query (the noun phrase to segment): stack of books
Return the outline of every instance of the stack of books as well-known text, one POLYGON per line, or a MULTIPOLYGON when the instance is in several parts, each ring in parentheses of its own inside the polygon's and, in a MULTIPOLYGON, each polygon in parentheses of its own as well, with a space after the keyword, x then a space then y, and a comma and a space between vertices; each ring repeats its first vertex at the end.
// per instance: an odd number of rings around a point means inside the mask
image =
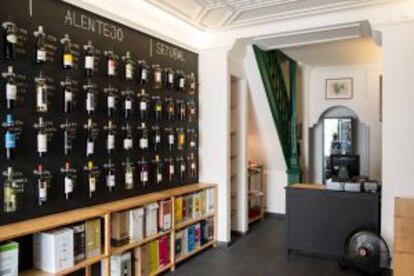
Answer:
POLYGON ((163 268, 169 266, 171 262, 170 257, 170 239, 169 235, 165 235, 156 240, 150 242, 134 250, 135 266, 135 275, 149 275, 153 274, 163 268))
POLYGON ((115 213, 112 215, 111 224, 111 245, 117 247, 133 242, 138 242, 142 240, 146 237, 150 237, 159 233, 160 232, 165 232, 171 229, 172 225, 172 200, 166 200, 155 203, 148 204, 143 207, 121 212, 115 213))
POLYGON ((177 259, 191 253, 210 241, 214 239, 214 218, 209 218, 204 220, 199 223, 194 224, 176 233, 175 238, 175 255, 177 259))
POLYGON ((196 219, 204 216, 209 215, 214 213, 214 189, 209 189, 187 195, 185 196, 175 198, 175 214, 174 212, 175 219, 175 223, 179 224, 189 220, 196 219))

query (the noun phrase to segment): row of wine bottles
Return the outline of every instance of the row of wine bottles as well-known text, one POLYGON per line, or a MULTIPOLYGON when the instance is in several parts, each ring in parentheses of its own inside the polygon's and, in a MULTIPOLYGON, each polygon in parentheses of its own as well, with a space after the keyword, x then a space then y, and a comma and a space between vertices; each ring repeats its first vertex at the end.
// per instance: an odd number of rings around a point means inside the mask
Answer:
MULTIPOLYGON (((119 75, 128 81, 133 81, 136 79, 140 85, 147 85, 152 83, 152 88, 157 89, 164 88, 179 91, 184 91, 193 94, 196 92, 196 77, 194 72, 186 73, 182 70, 174 70, 171 68, 161 68, 159 64, 150 65, 144 60, 136 61, 129 50, 121 58, 112 50, 103 51, 106 62, 106 76, 113 79, 119 75)), ((17 27, 15 23, 11 22, 4 22, 2 25, 5 30, 4 35, 4 58, 8 60, 16 60, 16 46, 18 43, 17 27)), ((99 52, 90 40, 88 43, 82 47, 83 53, 83 62, 84 72, 87 77, 91 77, 98 73, 100 50, 99 52)), ((36 40, 34 52, 34 62, 37 64, 46 64, 49 60, 50 51, 48 48, 48 37, 45 32, 43 26, 38 26, 38 29, 33 34, 36 40)), ((69 70, 75 67, 77 61, 80 65, 79 57, 76 56, 70 36, 66 33, 60 41, 62 67, 69 70)))
MULTIPOLYGON (((134 149, 138 149, 143 151, 152 150, 155 152, 159 151, 163 148, 167 148, 170 151, 177 150, 181 151, 186 149, 195 150, 197 147, 197 133, 195 129, 179 127, 178 128, 170 127, 162 129, 156 125, 150 128, 144 123, 134 126, 127 122, 121 129, 123 133, 122 138, 122 146, 124 151, 130 151, 134 149)), ((73 152, 74 142, 77 136, 78 128, 78 123, 67 120, 56 128, 52 122, 44 120, 44 117, 39 117, 37 123, 33 126, 37 131, 37 152, 39 157, 43 157, 48 151, 48 145, 58 129, 63 130, 63 153, 68 156, 73 152)), ((106 153, 111 154, 115 153, 116 146, 117 126, 111 121, 101 128, 89 117, 87 124, 82 127, 86 130, 85 154, 88 158, 96 153, 96 144, 100 132, 105 132, 106 140, 106 153)), ((6 121, 1 125, 5 128, 4 141, 4 145, 7 159, 12 159, 16 156, 17 143, 23 131, 23 126, 22 122, 15 120, 11 114, 7 114, 6 121)))
MULTIPOLYGON (((101 166, 94 164, 93 161, 88 161, 84 167, 79 170, 73 167, 70 162, 66 162, 59 172, 63 175, 62 192, 64 193, 66 200, 70 200, 77 189, 85 191, 80 186, 83 181, 76 181, 83 171, 83 176, 86 180, 89 197, 92 198, 98 189, 102 189, 106 188, 109 192, 113 192, 119 185, 124 185, 126 190, 135 190, 138 186, 155 185, 160 185, 164 183, 172 183, 177 180, 193 179, 197 177, 197 161, 192 153, 187 159, 182 156, 175 158, 170 157, 163 160, 157 154, 154 160, 148 161, 144 157, 136 163, 127 158, 122 164, 122 175, 121 179, 117 179, 116 170, 120 168, 110 160, 101 166), (101 174, 104 174, 104 184, 100 184, 101 180, 101 174)), ((24 193, 24 187, 28 181, 21 172, 15 170, 9 166, 7 170, 3 172, 4 182, 4 212, 9 213, 18 211, 18 194, 24 193)), ((39 164, 33 171, 36 179, 37 193, 37 201, 40 207, 49 201, 49 190, 52 185, 60 185, 54 181, 51 172, 39 164)))

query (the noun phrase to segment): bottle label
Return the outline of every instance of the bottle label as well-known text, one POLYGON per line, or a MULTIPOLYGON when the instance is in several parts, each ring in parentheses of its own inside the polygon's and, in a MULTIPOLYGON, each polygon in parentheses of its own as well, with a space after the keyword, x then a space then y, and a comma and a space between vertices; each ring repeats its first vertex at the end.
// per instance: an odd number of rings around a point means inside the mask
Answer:
POLYGON ((170 175, 173 175, 175 170, 174 165, 169 165, 169 171, 170 175))
POLYGON ((195 141, 191 141, 190 144, 191 147, 195 147, 196 144, 195 141))
POLYGON ((44 50, 42 50, 38 49, 37 52, 37 61, 46 62, 46 60, 47 52, 44 50))
POLYGON ((175 140, 175 139, 174 135, 169 134, 171 135, 167 136, 169 137, 169 144, 174 144, 175 140))
POLYGON ((16 135, 14 133, 7 131, 5 135, 5 148, 8 149, 12 149, 16 148, 16 135))
POLYGON ((65 90, 64 96, 65 102, 72 102, 73 98, 73 93, 71 91, 65 90))
POLYGON ((94 142, 92 141, 87 141, 87 147, 86 151, 88 156, 94 154, 94 142))
POLYGON ((195 115, 196 112, 194 108, 191 108, 190 111, 191 114, 194 115, 195 115))
POLYGON ((133 173, 131 172, 126 172, 125 175, 125 182, 126 186, 132 186, 133 184, 133 173))
POLYGON ((95 109, 94 98, 94 94, 89 92, 87 94, 86 103, 86 107, 87 111, 94 111, 95 109))
POLYGON ((47 135, 42 133, 40 133, 37 135, 38 151, 40 153, 46 153, 47 151, 47 135))
POLYGON ((191 169, 195 170, 196 168, 196 164, 195 163, 191 163, 191 169))
POLYGON ((147 103, 143 101, 141 102, 140 103, 140 110, 142 111, 146 111, 147 109, 147 103))
POLYGON ((73 181, 70 177, 66 176, 64 180, 65 194, 68 194, 73 192, 73 181))
POLYGON ((184 78, 180 78, 179 82, 179 86, 180 88, 184 88, 185 84, 185 79, 184 78))
POLYGON ((86 56, 85 59, 85 69, 88 69, 93 70, 94 68, 94 56, 86 56))
POLYGON ((156 107, 155 108, 157 112, 161 112, 162 110, 162 105, 160 104, 156 104, 156 107))
POLYGON ((141 171, 140 178, 141 178, 141 182, 147 182, 148 180, 148 172, 146 171, 141 171))
POLYGON ((181 164, 180 167, 181 172, 185 172, 185 168, 186 169, 184 164, 181 164))
POLYGON ((64 53, 63 59, 63 63, 65 67, 72 67, 73 65, 73 55, 69 53, 65 54, 64 53))
POLYGON ((147 149, 148 147, 148 139, 146 138, 141 138, 140 141, 140 148, 143 149, 147 149))
POLYGON ((109 95, 107 98, 107 104, 108 108, 115 108, 115 97, 113 95, 109 95))
POLYGON ((184 134, 180 134, 179 137, 178 142, 180 145, 184 145, 185 143, 185 135, 184 134))
POLYGON ((157 181, 158 183, 162 181, 162 175, 159 171, 157 174, 157 181))
POLYGON ((96 190, 96 179, 95 177, 90 175, 89 178, 89 191, 91 192, 95 192, 96 190))
POLYGON ((110 76, 114 76, 115 74, 115 70, 116 66, 115 64, 115 60, 111 59, 109 60, 108 61, 108 75, 110 76))
POLYGON ((115 135, 111 134, 108 134, 107 139, 107 149, 109 150, 113 150, 115 147, 115 135))
POLYGON ((7 83, 6 86, 6 99, 9 100, 16 100, 17 96, 17 86, 14 84, 7 83))
POLYGON ((168 76, 168 83, 171 84, 173 83, 174 75, 171 73, 169 73, 168 76))
POLYGON ((36 95, 37 101, 37 105, 38 111, 42 112, 46 112, 47 110, 47 103, 46 88, 43 86, 38 86, 37 89, 37 97, 36 95))
POLYGON ((157 134, 156 134, 155 138, 155 142, 158 143, 162 142, 161 141, 161 135, 157 134))
POLYGON ((8 34, 6 38, 7 42, 11 43, 12 44, 16 44, 17 42, 17 36, 14 34, 8 34))
POLYGON ((191 82, 190 87, 191 90, 195 90, 195 82, 191 82))
POLYGON ((125 151, 126 150, 130 150, 131 148, 132 150, 133 144, 132 138, 125 138, 123 143, 125 151))
POLYGON ((160 81, 161 83, 161 72, 157 71, 155 73, 155 82, 159 83, 160 81))
POLYGON ((132 110, 132 101, 130 99, 126 99, 125 102, 125 110, 132 110))
POLYGON ((141 79, 144 80, 148 79, 147 78, 147 69, 145 68, 143 69, 142 70, 141 79))
POLYGON ((132 64, 127 64, 126 67, 125 71, 126 79, 130 80, 133 79, 133 68, 132 64))
POLYGON ((110 187, 115 187, 116 182, 115 181, 115 175, 113 174, 109 174, 109 176, 108 174, 106 178, 107 182, 107 186, 110 187))
POLYGON ((47 198, 47 183, 43 182, 40 182, 39 185, 39 199, 42 199, 40 200, 45 201, 47 198))

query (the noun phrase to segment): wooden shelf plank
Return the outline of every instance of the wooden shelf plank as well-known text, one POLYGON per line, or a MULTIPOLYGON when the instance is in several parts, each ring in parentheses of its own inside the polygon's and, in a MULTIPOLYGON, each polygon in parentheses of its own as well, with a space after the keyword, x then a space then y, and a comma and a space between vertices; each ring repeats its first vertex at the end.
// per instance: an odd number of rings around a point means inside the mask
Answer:
POLYGON ((40 276, 61 275, 66 275, 77 271, 83 269, 100 261, 108 257, 105 255, 100 255, 95 257, 87 259, 74 265, 73 267, 69 268, 58 273, 50 273, 42 271, 37 269, 33 269, 21 272, 19 275, 24 276, 40 276))
POLYGON ((206 245, 201 246, 190 253, 184 255, 176 259, 175 262, 177 264, 181 262, 198 253, 204 250, 209 247, 214 245, 215 241, 211 241, 205 244, 206 245))
POLYGON ((78 222, 98 217, 104 217, 105 211, 97 209, 93 207, 89 207, 61 213, 28 220, 21 222, 16 223, 3 226, 0 227, 0 242, 35 233, 69 225, 78 222))
POLYGON ((142 240, 137 242, 133 242, 122 246, 116 247, 111 247, 111 255, 121 253, 140 246, 149 242, 157 239, 165 235, 167 235, 171 233, 171 230, 169 230, 169 231, 157 233, 156 235, 153 235, 142 240))
POLYGON ((161 274, 166 271, 172 267, 173 263, 170 263, 169 265, 159 268, 158 270, 153 273, 150 274, 150 276, 155 276, 161 274))
POLYGON ((260 197, 264 196, 264 193, 260 191, 251 191, 248 193, 249 197, 254 197, 252 198, 256 197, 260 197))
POLYGON ((212 188, 216 186, 216 184, 204 183, 196 183, 198 184, 182 186, 180 187, 162 191, 163 194, 165 194, 170 197, 175 196, 181 196, 186 194, 196 192, 205 189, 212 188))
POLYGON ((147 194, 125 199, 112 202, 98 205, 93 208, 95 208, 109 212, 117 212, 134 208, 150 203, 166 199, 169 196, 164 193, 160 192, 154 192, 156 193, 147 194))
POLYGON ((263 218, 263 214, 261 214, 257 216, 252 218, 249 218, 249 224, 253 223, 263 218))
POLYGON ((175 230, 177 231, 182 229, 186 227, 201 221, 209 218, 214 216, 214 213, 206 215, 196 218, 190 220, 186 220, 186 221, 179 224, 175 226, 175 230))

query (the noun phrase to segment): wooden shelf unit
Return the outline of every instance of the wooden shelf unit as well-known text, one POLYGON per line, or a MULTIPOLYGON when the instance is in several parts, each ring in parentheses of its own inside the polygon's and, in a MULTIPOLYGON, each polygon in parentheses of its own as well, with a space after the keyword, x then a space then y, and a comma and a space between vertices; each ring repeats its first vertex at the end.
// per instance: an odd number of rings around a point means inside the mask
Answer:
POLYGON ((265 190, 263 180, 263 171, 264 169, 262 165, 256 165, 258 166, 249 167, 248 170, 248 206, 249 214, 248 223, 251 224, 264 218, 265 206, 265 190), (256 206, 260 208, 258 215, 250 218, 250 210, 252 207, 252 201, 258 201, 260 204, 256 206), (253 188, 254 185, 252 179, 254 177, 260 177, 260 182, 256 186, 258 187, 253 188))
POLYGON ((91 266, 102 261, 105 267, 105 276, 110 276, 110 256, 124 252, 141 246, 144 244, 157 239, 165 235, 170 235, 170 256, 171 264, 160 268, 150 276, 154 276, 160 274, 168 270, 174 271, 176 264, 211 246, 215 246, 217 239, 217 205, 218 193, 216 184, 197 183, 180 187, 121 200, 85 208, 70 211, 7 225, 0 227, 0 242, 2 242, 40 232, 58 228, 95 218, 99 218, 103 219, 104 228, 103 239, 104 241, 102 254, 98 256, 84 260, 65 270, 55 274, 49 273, 35 269, 20 272, 19 275, 32 276, 67 275, 85 268, 85 276, 91 276, 91 266), (172 226, 171 230, 155 234, 140 241, 130 243, 119 247, 111 246, 111 214, 136 208, 154 202, 162 201, 163 200, 172 199, 172 226), (188 220, 175 226, 175 205, 174 203, 175 197, 193 193, 211 188, 214 189, 214 212, 194 219, 188 220), (214 217, 214 236, 213 240, 178 259, 175 258, 175 233, 180 230, 186 227, 211 217, 214 217))

